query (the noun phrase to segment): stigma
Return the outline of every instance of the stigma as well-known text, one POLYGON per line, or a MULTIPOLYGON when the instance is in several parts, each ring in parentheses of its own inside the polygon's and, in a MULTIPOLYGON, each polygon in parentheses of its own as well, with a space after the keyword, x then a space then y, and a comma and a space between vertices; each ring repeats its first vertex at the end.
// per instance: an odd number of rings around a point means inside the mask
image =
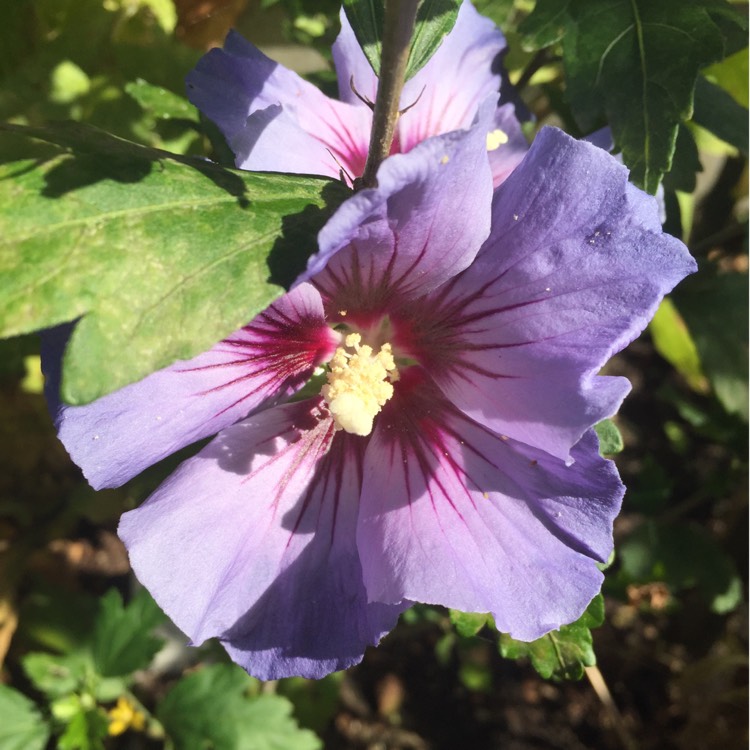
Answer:
POLYGON ((345 346, 338 348, 329 364, 330 370, 327 376, 327 384, 322 387, 321 393, 327 404, 337 428, 356 435, 365 436, 371 434, 374 418, 393 394, 393 382, 399 378, 390 343, 384 343, 375 355, 371 346, 361 343, 361 334, 351 332, 344 340, 345 346))

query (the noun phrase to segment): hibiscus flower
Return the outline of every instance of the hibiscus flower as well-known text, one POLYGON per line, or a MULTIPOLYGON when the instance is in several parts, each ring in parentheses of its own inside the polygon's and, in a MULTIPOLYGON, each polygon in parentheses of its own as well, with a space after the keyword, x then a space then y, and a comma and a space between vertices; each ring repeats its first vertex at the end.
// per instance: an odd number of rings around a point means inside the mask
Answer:
MULTIPOLYGON (((240 169, 356 178, 362 175, 366 161, 373 115, 365 100, 374 101, 378 82, 342 10, 341 31, 333 48, 341 101, 330 99, 310 83, 267 57, 235 32, 229 33, 223 50, 210 50, 187 77, 188 98, 219 127, 236 156, 236 164, 240 169)), ((495 186, 504 180, 529 149, 517 119, 512 95, 499 96, 509 88, 499 63, 507 45, 501 32, 490 20, 480 16, 468 0, 462 4, 455 25, 428 63, 403 87, 401 107, 406 110, 399 120, 391 153, 405 153, 428 137, 471 126, 480 105, 493 94, 497 105, 487 125, 487 146, 495 186)))
MULTIPOLYGON (((95 488, 117 486, 176 449, 218 432, 214 440, 180 466, 142 506, 123 515, 119 528, 137 577, 194 644, 217 636, 234 660, 263 680, 291 675, 317 677, 358 663, 367 645, 376 643, 411 603, 422 602, 493 615, 499 630, 528 641, 577 618, 602 585, 598 563, 607 560, 623 489, 613 463, 600 457, 593 425, 616 411, 630 384, 622 378, 596 375, 606 360, 641 332, 664 294, 696 266, 680 241, 662 233, 655 200, 627 183, 627 170, 606 152, 549 127, 541 131, 524 160, 494 193, 486 152, 486 130, 481 126, 436 137, 382 163, 377 188, 362 190, 342 205, 319 235, 319 250, 294 288, 243 328, 210 350, 84 406, 57 408, 59 437, 95 488)), ((45 357, 53 389, 59 360, 45 357)))

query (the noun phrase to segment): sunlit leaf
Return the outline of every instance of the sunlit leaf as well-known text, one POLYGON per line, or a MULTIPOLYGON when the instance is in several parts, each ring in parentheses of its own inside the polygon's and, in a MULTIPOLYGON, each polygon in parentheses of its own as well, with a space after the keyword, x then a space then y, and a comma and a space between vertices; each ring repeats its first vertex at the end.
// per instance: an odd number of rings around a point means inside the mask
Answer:
POLYGON ((500 652, 503 657, 513 659, 528 658, 536 671, 545 679, 566 680, 577 680, 583 676, 585 667, 596 665, 596 659, 593 649, 591 629, 600 626, 604 619, 604 605, 603 598, 600 593, 592 601, 584 613, 577 621, 550 633, 535 641, 528 643, 514 640, 505 634, 501 634, 499 642, 500 652))
POLYGON ((50 731, 49 726, 33 703, 19 692, 0 683, 0 749, 5 750, 42 750, 46 746, 50 731))
POLYGON ((698 392, 705 393, 708 387, 706 378, 702 370, 700 360, 696 346, 684 321, 671 300, 667 298, 661 304, 650 324, 650 331, 654 345, 658 352, 680 372, 691 387, 698 392))
POLYGON ((491 622, 491 616, 487 613, 467 613, 451 609, 449 612, 451 622, 459 634, 464 637, 471 637, 479 633, 483 627, 491 622))
POLYGON ((197 111, 186 99, 164 88, 153 85, 142 79, 126 84, 125 91, 138 102, 145 110, 158 119, 183 119, 198 121, 197 111))
POLYGON ((81 705, 71 718, 59 740, 57 746, 58 750, 104 750, 103 739, 107 736, 108 722, 102 710, 93 706, 89 707, 81 705))
POLYGON ((695 108, 693 121, 747 156, 748 150, 748 110, 737 103, 733 97, 723 89, 709 81, 704 76, 698 76, 695 93, 695 108))
POLYGON ((79 651, 68 655, 61 655, 42 652, 32 652, 23 657, 22 662, 24 671, 36 688, 53 698, 58 697, 75 692, 82 682, 90 663, 85 654, 79 651))
POLYGON ((139 590, 127 606, 123 606, 122 598, 117 590, 111 589, 99 600, 100 608, 94 626, 92 647, 95 666, 99 674, 106 677, 129 674, 138 669, 147 667, 162 645, 161 639, 154 637, 152 631, 165 617, 148 593, 143 589, 139 590))
POLYGON ((350 25, 366 57, 376 74, 379 74, 382 49, 382 40, 384 16, 384 4, 375 0, 343 0, 343 7, 350 25))
POLYGON ((611 419, 605 419, 595 425, 595 429, 599 440, 599 451, 602 456, 613 455, 621 452, 624 448, 624 444, 622 436, 616 424, 611 419))
POLYGON ((291 715, 292 707, 288 699, 275 695, 247 696, 248 688, 255 682, 237 666, 225 664, 215 664, 181 679, 158 706, 157 715, 177 750, 191 750, 202 747, 210 747, 216 750, 316 750, 321 747, 320 741, 311 731, 299 729, 291 715))
POLYGON ((711 0, 576 0, 539 0, 526 25, 526 43, 532 45, 562 39, 567 95, 579 128, 588 133, 607 123, 612 129, 616 147, 621 150, 634 182, 649 192, 655 193, 663 174, 670 170, 679 124, 692 117, 695 82, 700 68, 720 60, 724 52, 724 37, 713 16, 721 15, 723 24, 741 18, 724 3, 711 0))
MULTIPOLYGON (((423 0, 418 9, 409 57, 405 74, 407 80, 415 75, 428 61, 454 26, 460 5, 460 0, 423 0)), ((384 15, 384 5, 382 0, 344 0, 344 9, 357 39, 374 71, 379 74, 381 62, 384 15)))
POLYGON ((414 76, 430 59, 455 24, 461 2, 457 0, 423 0, 418 10, 413 38, 405 75, 407 80, 414 76))
MULTIPOLYGON (((179 359, 186 359, 206 349, 247 322, 287 287, 304 268, 308 256, 317 249, 315 237, 334 207, 350 193, 343 185, 323 179, 227 170, 204 160, 180 157, 143 147, 73 123, 54 129, 19 131, 60 144, 55 156, 46 160, 24 159, 0 165, 0 273, 3 279, 3 294, 0 298, 0 335, 10 336, 81 318, 70 341, 64 362, 63 399, 70 403, 85 403, 179 359)), ((21 137, 18 150, 34 147, 31 141, 21 137)))
POLYGON ((709 80, 720 86, 734 97, 741 106, 748 108, 748 71, 749 61, 748 52, 746 48, 705 69, 703 73, 709 80))

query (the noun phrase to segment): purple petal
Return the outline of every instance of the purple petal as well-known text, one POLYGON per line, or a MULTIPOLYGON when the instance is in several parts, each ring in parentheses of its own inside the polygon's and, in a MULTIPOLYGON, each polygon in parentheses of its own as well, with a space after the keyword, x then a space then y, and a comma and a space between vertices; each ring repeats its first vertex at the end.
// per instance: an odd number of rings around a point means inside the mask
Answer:
POLYGON ((613 464, 598 456, 596 436, 590 431, 572 451, 576 462, 568 467, 562 461, 511 440, 503 440, 455 410, 428 385, 408 376, 382 414, 366 451, 361 511, 357 537, 369 599, 393 603, 408 599, 474 612, 491 612, 499 630, 529 641, 578 618, 599 589, 603 578, 595 562, 606 560, 612 548, 612 525, 624 491, 613 464))
POLYGON ((515 105, 509 103, 501 106, 496 110, 491 133, 499 130, 506 140, 497 145, 491 142, 492 134, 488 140, 488 155, 493 178, 493 186, 496 188, 504 182, 525 156, 529 149, 529 145, 524 135, 516 115, 515 105))
POLYGON ((627 183, 627 170, 599 148, 574 140, 554 128, 541 131, 526 158, 494 195, 492 233, 471 268, 414 308, 414 352, 450 400, 472 417, 496 431, 567 460, 570 449, 590 426, 615 412, 629 387, 625 379, 595 377, 604 363, 637 336, 650 320, 661 298, 696 266, 682 243, 660 231, 655 200, 627 183))
POLYGON ((358 42, 342 6, 340 13, 341 30, 332 47, 332 52, 338 80, 339 99, 352 105, 368 108, 352 90, 352 84, 360 95, 374 102, 377 92, 378 79, 372 67, 365 56, 358 42))
MULTIPOLYGON (((278 300, 249 324, 205 353, 187 361, 182 361, 84 406, 59 406, 56 421, 60 439, 95 489, 119 486, 146 468, 183 447, 210 435, 243 417, 263 402, 290 394, 303 385, 317 365, 331 357, 339 338, 325 323, 320 295, 308 284, 303 284, 278 300)), ((53 355, 44 358, 45 371, 56 381, 60 363, 53 355)))
POLYGON ((401 108, 415 105, 401 116, 398 127, 401 150, 407 153, 418 143, 431 136, 470 127, 481 104, 492 94, 499 98, 501 79, 499 57, 506 45, 502 32, 488 19, 480 15, 469 2, 465 0, 461 5, 455 25, 426 65, 405 84, 401 99, 401 108))
POLYGON ((378 173, 378 187, 361 191, 342 205, 319 234, 320 252, 311 258, 306 274, 321 291, 330 314, 342 309, 367 314, 383 313, 393 300, 426 293, 463 269, 472 261, 489 230, 489 205, 492 187, 485 145, 485 132, 480 122, 474 128, 437 137, 421 144, 407 155, 394 155, 384 162, 378 173))
POLYGON ((139 509, 124 514, 118 531, 126 544, 135 573, 174 622, 197 643, 215 635, 220 638, 234 660, 262 680, 294 675, 317 678, 359 662, 367 645, 376 643, 394 624, 404 605, 367 604, 355 538, 364 443, 334 432, 332 420, 319 410, 319 398, 266 410, 225 430, 194 458, 185 462, 139 509))
POLYGON ((248 170, 282 172, 339 177, 355 177, 363 172, 366 156, 366 147, 345 149, 333 143, 327 143, 305 131, 282 105, 272 105, 267 108, 255 111, 247 119, 245 127, 226 140, 235 155, 237 167, 248 170))
POLYGON ((237 156, 237 166, 247 170, 280 171, 290 170, 298 173, 312 173, 338 177, 342 165, 353 177, 360 174, 366 157, 371 121, 370 111, 330 99, 314 86, 264 55, 234 31, 229 33, 223 50, 215 49, 206 54, 187 77, 188 95, 191 102, 217 124, 237 156), (298 161, 284 154, 290 145, 298 161))

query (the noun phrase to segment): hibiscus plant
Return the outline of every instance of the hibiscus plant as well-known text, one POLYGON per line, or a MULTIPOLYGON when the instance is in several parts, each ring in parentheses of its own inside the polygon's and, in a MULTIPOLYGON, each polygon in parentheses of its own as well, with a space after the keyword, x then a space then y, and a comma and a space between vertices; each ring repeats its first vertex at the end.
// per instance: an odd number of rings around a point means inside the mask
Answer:
MULTIPOLYGON (((730 96, 698 71, 730 56, 743 18, 724 2, 581 0, 502 3, 508 36, 468 0, 347 0, 339 13, 316 21, 339 29, 331 50, 336 79, 319 86, 269 57, 235 30, 185 71, 187 100, 142 81, 128 83, 130 95, 153 113, 152 134, 169 119, 183 128, 181 141, 135 143, 79 123, 53 125, 18 121, 2 126, 9 156, 2 162, 1 334, 11 337, 39 331, 45 396, 60 442, 93 489, 120 492, 118 535, 141 590, 127 606, 113 591, 101 601, 92 638, 59 663, 32 652, 22 665, 30 681, 51 700, 48 718, 10 687, 0 692, 0 714, 23 718, 9 735, 41 749, 54 733, 64 748, 99 748, 104 734, 145 733, 179 747, 251 747, 256 740, 239 729, 253 712, 280 710, 246 675, 231 677, 220 662, 182 680, 154 712, 140 701, 135 671, 147 667, 161 645, 151 632, 167 616, 194 648, 213 640, 254 679, 318 678, 357 665, 415 604, 449 614, 462 638, 484 631, 509 658, 528 657, 544 676, 579 677, 594 666, 590 629, 603 619, 602 584, 614 554, 613 527, 626 491, 611 455, 622 446, 614 418, 632 385, 607 364, 660 314, 653 335, 663 354, 700 393, 715 388, 727 412, 742 412, 722 381, 674 351, 685 322, 664 296, 699 267, 683 242, 684 152, 696 149, 685 123, 692 115, 730 145, 736 141, 736 107, 717 125, 700 102, 730 96), (189 723, 189 706, 224 690, 236 721, 224 734, 204 715, 189 723), (564 117, 528 95, 529 83, 547 72, 566 80, 564 117), (523 43, 525 66, 510 68, 523 43), (66 669, 66 689, 52 678, 66 669)), ((284 706, 274 725, 293 747, 317 747, 318 739, 293 725, 284 706)), ((318 28, 297 7, 298 28, 318 28)))

